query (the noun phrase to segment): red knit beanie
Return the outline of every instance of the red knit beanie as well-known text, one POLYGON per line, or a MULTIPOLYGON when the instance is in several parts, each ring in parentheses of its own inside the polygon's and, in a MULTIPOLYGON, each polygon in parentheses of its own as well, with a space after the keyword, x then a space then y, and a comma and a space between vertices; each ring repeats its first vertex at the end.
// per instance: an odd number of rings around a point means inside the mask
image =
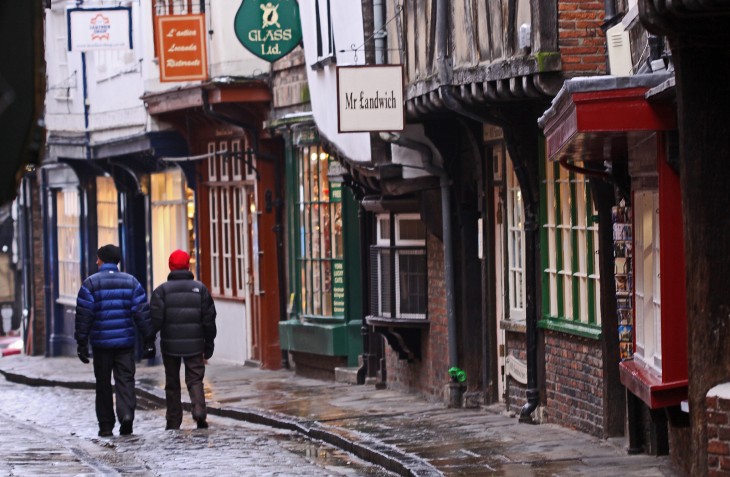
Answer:
POLYGON ((178 270, 189 270, 190 255, 184 251, 178 249, 173 252, 172 253, 169 258, 169 267, 171 271, 178 270))

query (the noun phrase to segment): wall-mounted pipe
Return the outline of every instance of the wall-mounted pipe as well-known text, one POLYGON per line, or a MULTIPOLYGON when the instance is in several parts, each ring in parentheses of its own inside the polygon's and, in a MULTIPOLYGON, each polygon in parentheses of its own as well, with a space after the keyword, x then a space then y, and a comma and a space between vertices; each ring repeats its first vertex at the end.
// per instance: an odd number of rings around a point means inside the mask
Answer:
MULTIPOLYGON (((463 116, 483 124, 488 121, 487 114, 477 114, 465 107, 453 93, 451 84, 452 74, 452 67, 449 63, 448 50, 449 21, 451 8, 449 0, 437 0, 436 41, 436 69, 439 85, 439 97, 445 107, 463 116)), ((539 288, 535 277, 526 284, 527 305, 526 332, 528 382, 527 401, 520 414, 520 422, 532 422, 531 415, 539 404, 540 394, 537 382, 537 331, 538 310, 535 302, 539 288)), ((537 211, 538 199, 531 186, 530 174, 523 159, 515 161, 515 171, 523 193, 525 208, 525 233, 527 243, 537 243, 538 235, 537 211)), ((533 253, 527 253, 525 270, 535 272, 538 264, 537 247, 533 247, 533 253)), ((497 97, 508 96, 501 81, 496 83, 497 89, 497 97)), ((517 137, 508 142, 508 148, 514 153, 520 142, 517 137)), ((505 128, 505 136, 509 138, 511 128, 505 128)), ((495 123, 505 126, 505 121, 496 120, 495 123)), ((513 158, 525 157, 523 154, 513 154, 513 158)), ((451 341, 451 327, 448 334, 451 341)), ((488 90, 484 94, 489 97, 488 90)))
MULTIPOLYGON (((434 152, 428 144, 404 137, 400 134, 392 133, 381 133, 380 137, 387 142, 420 152, 425 162, 423 169, 432 174, 438 176, 440 180, 443 242, 444 256, 444 274, 448 329, 448 346, 449 368, 459 367, 458 362, 457 332, 456 327, 453 252, 453 243, 451 225, 451 182, 445 170, 434 164, 434 157, 439 151, 434 152)), ((449 399, 451 407, 460 407, 460 397, 452 394, 449 399)))

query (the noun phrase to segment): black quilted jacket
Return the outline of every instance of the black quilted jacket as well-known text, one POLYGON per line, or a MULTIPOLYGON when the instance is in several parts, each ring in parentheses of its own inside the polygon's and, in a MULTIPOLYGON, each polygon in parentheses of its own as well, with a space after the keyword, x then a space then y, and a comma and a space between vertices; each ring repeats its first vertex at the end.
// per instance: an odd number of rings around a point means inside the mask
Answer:
POLYGON ((168 281, 156 288, 152 294, 150 304, 150 315, 155 333, 159 331, 161 338, 161 353, 174 356, 192 356, 205 353, 212 355, 217 330, 215 324, 216 312, 214 302, 207 288, 199 281, 195 280, 192 273, 187 270, 175 270, 168 275, 168 281))

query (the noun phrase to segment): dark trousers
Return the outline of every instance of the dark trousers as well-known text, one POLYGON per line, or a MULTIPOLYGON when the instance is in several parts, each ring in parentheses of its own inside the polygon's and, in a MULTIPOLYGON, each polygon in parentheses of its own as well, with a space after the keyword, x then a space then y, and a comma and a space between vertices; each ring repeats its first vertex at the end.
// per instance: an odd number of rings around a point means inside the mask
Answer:
POLYGON ((115 423, 115 419, 113 397, 112 374, 114 378, 114 386, 116 393, 116 416, 120 422, 125 419, 133 420, 136 406, 135 385, 135 364, 133 354, 133 348, 119 349, 108 349, 93 347, 93 364, 96 383, 96 412, 100 430, 113 430, 115 423))
POLYGON ((183 414, 181 399, 180 366, 183 360, 185 368, 185 381, 189 394, 192 407, 193 420, 205 419, 207 414, 204 393, 203 381, 205 373, 205 362, 202 354, 193 356, 183 357, 162 354, 166 380, 165 389, 167 410, 166 414, 167 428, 179 428, 182 422, 183 414))

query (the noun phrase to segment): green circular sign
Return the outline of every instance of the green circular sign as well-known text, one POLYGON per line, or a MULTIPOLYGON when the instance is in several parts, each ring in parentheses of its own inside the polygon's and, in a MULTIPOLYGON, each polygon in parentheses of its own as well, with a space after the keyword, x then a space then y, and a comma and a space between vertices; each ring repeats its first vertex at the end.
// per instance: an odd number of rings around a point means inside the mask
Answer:
POLYGON ((243 46, 257 56, 269 62, 275 61, 291 52, 301 41, 302 35, 298 4, 296 0, 243 0, 235 16, 234 27, 236 35, 243 46))

